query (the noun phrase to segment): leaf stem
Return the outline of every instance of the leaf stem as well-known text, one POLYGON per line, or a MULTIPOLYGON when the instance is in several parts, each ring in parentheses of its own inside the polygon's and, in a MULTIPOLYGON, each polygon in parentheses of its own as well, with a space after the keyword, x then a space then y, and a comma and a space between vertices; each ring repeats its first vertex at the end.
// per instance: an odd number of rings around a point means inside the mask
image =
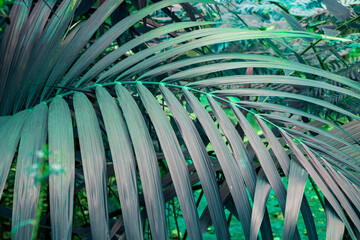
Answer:
MULTIPOLYGON (((311 49, 323 39, 319 39, 317 40, 313 43, 312 43, 305 49, 300 53, 300 56, 304 55, 305 53, 311 49)), ((336 28, 334 29, 337 30, 338 30, 350 23, 351 23, 359 19, 360 19, 360 15, 344 23, 336 28)), ((336 37, 340 35, 342 33, 340 33, 336 35, 336 37)))

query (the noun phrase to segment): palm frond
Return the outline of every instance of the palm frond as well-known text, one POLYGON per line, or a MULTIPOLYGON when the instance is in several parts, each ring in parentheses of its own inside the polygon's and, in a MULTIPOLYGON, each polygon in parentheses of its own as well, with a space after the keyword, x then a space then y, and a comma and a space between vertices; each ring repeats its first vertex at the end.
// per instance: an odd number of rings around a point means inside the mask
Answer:
POLYGON ((52 231, 52 239, 59 239, 70 238, 72 233, 72 223, 73 209, 74 189, 75 157, 74 140, 72 122, 70 110, 65 100, 58 96, 50 105, 49 110, 48 130, 49 146, 49 165, 55 169, 54 174, 51 174, 49 180, 50 200, 52 231))
POLYGON ((213 21, 181 22, 153 28, 118 46, 115 40, 153 12, 177 4, 183 4, 191 19, 196 8, 188 3, 215 3, 207 0, 176 0, 162 1, 146 6, 142 3, 139 10, 97 35, 97 30, 124 1, 104 1, 87 20, 74 24, 73 17, 81 1, 65 0, 59 4, 55 1, 49 1, 46 9, 43 1, 16 5, 11 9, 14 20, 3 33, 0 60, 0 148, 3 158, 0 162, 0 197, 4 197, 11 184, 6 182, 13 174, 10 170, 12 164, 16 165, 16 171, 11 222, 14 239, 30 238, 37 234, 37 219, 43 210, 37 204, 44 200, 48 202, 50 211, 41 222, 41 226, 48 223, 53 239, 71 238, 74 234, 85 238, 106 239, 115 238, 144 239, 148 233, 155 239, 171 239, 171 216, 186 223, 180 228, 176 221, 178 238, 182 233, 192 239, 201 239, 209 226, 213 224, 218 239, 230 239, 228 211, 239 219, 245 239, 257 239, 260 231, 262 239, 272 239, 272 224, 268 198, 274 198, 284 215, 283 239, 299 239, 303 237, 299 222, 302 217, 309 239, 319 239, 319 234, 306 188, 307 179, 313 180, 325 199, 324 208, 327 220, 327 236, 338 240, 348 233, 354 240, 360 228, 360 185, 359 114, 330 102, 318 95, 308 96, 303 89, 319 89, 328 94, 337 93, 358 100, 360 87, 359 83, 348 78, 305 64, 299 54, 300 63, 273 56, 235 52, 213 54, 212 47, 221 44, 248 41, 272 43, 272 48, 277 48, 277 39, 315 39, 329 41, 348 41, 340 38, 301 31, 276 31, 246 30, 233 27, 217 27, 221 24, 213 21), (346 116, 351 122, 344 125, 305 109, 305 103, 346 116), (38 195, 47 183, 45 174, 49 175, 49 201, 38 195), (83 222, 75 216, 77 207, 81 208, 83 222), (48 170, 44 169, 48 144, 48 170), (321 125, 334 130, 320 130, 321 125), (173 211, 167 208, 171 201, 173 211))
POLYGON ((29 238, 32 236, 33 226, 32 222, 35 218, 38 205, 40 190, 40 181, 36 177, 41 170, 39 166, 42 159, 37 152, 42 150, 46 142, 47 130, 48 107, 44 104, 40 104, 34 108, 29 117, 26 121, 21 131, 21 136, 18 156, 17 157, 15 185, 14 188, 14 196, 12 216, 12 227, 16 230, 13 237, 15 239, 21 239, 25 237, 29 238))
POLYGON ((101 132, 96 115, 91 103, 83 93, 75 93, 74 98, 74 107, 79 138, 82 162, 83 164, 84 174, 89 210, 91 228, 92 232, 92 237, 100 239, 110 239, 110 233, 108 223, 107 188, 106 183, 106 161, 104 148, 103 146, 101 132))

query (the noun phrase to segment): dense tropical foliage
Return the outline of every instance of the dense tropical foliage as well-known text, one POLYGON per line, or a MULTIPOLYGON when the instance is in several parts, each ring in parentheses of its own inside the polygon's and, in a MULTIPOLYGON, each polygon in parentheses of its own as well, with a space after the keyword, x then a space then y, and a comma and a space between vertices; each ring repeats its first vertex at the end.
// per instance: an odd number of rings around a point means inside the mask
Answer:
POLYGON ((180 0, 127 1, 115 0, 26 0, 11 2, 0 0, 0 223, 1 239, 187 239, 275 239, 360 239, 360 200, 359 31, 360 2, 347 0, 299 1, 291 4, 283 1, 242 1, 180 0))

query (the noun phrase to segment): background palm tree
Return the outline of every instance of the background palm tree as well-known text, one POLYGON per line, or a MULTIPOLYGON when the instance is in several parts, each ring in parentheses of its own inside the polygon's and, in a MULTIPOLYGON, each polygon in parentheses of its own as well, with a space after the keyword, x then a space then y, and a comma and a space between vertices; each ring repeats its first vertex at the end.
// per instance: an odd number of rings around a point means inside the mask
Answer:
MULTIPOLYGON (((187 230, 183 234, 191 239, 200 239, 209 226, 213 225, 218 239, 230 239, 228 224, 232 218, 226 219, 225 208, 241 222, 242 232, 246 239, 256 239, 261 231, 261 238, 270 239, 273 235, 266 203, 270 196, 274 196, 284 216, 283 239, 301 238, 297 223, 299 218, 303 219, 309 239, 318 239, 313 213, 304 190, 309 178, 326 210, 327 235, 328 239, 341 239, 345 232, 352 238, 359 237, 360 225, 359 134, 358 113, 335 105, 321 95, 337 93, 358 101, 360 85, 356 81, 306 64, 303 58, 286 43, 292 39, 314 40, 343 41, 348 40, 304 31, 275 31, 251 30, 235 27, 220 27, 221 23, 214 22, 190 3, 219 4, 208 0, 176 0, 160 1, 146 6, 145 1, 139 1, 137 12, 129 3, 116 0, 99 1, 97 10, 91 9, 92 1, 64 0, 37 1, 25 0, 20 4, 13 4, 9 17, 11 21, 2 34, 0 65, 0 150, 2 157, 0 164, 0 195, 3 199, 12 189, 9 172, 15 177, 12 212, 7 214, 11 219, 12 239, 36 238, 39 226, 51 226, 52 239, 78 237, 100 239, 116 238, 143 239, 149 231, 154 239, 169 239, 169 217, 173 214, 176 221, 184 221, 187 230), (255 41, 270 47, 278 56, 245 53, 236 44, 255 41), (178 23, 162 24, 148 15, 161 9, 178 23), (324 117, 323 112, 340 114, 353 121, 344 125, 324 117), (182 7, 191 21, 183 21, 168 6, 182 7), (214 53, 211 47, 229 43, 229 48, 222 52, 214 53), (322 94, 309 96, 304 92, 309 89, 322 89, 322 94), (204 194, 207 207, 201 212, 198 205, 204 194), (302 110, 309 106, 318 109, 316 113, 302 110), (297 57, 298 62, 286 59, 289 53, 297 57), (73 227, 73 208, 82 215, 75 218, 73 227), (111 198, 118 198, 119 205, 109 204, 111 198), (177 216, 176 207, 180 207, 183 220, 177 216), (194 191, 202 190, 199 197, 194 197, 194 191), (174 211, 166 210, 170 201, 174 211), (284 50, 278 43, 288 46, 284 50), (323 130, 320 126, 326 127, 332 131, 323 130)), ((289 14, 288 21, 297 27, 289 14)), ((1 208, 6 216, 7 208, 1 208)))

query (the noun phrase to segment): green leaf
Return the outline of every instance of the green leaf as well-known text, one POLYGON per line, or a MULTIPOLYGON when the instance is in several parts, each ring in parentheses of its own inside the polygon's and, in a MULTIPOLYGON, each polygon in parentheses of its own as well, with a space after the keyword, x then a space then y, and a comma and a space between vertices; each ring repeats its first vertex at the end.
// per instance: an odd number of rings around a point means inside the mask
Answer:
POLYGON ((244 234, 248 239, 250 231, 250 225, 251 209, 245 186, 241 174, 237 171, 238 167, 236 162, 229 149, 225 144, 220 133, 216 127, 213 120, 208 113, 194 95, 189 92, 185 87, 183 91, 188 102, 196 115, 207 135, 214 149, 219 162, 222 168, 231 193, 233 197, 240 221, 243 227, 244 234))
POLYGON ((167 224, 165 209, 164 194, 163 196, 157 157, 143 117, 136 103, 128 91, 122 86, 118 84, 116 87, 116 91, 123 114, 131 137, 142 182, 142 187, 145 200, 146 208, 147 213, 152 235, 156 239, 168 239, 167 224))
MULTIPOLYGON (((263 133, 271 147, 271 148, 275 155, 286 177, 290 178, 289 170, 290 168, 290 160, 288 156, 289 153, 285 152, 285 150, 282 144, 280 144, 281 139, 277 139, 274 134, 264 121, 263 121, 259 115, 255 115, 256 119, 263 133)), ((300 207, 304 219, 305 225, 307 229, 307 233, 310 239, 318 239, 315 224, 314 218, 312 213, 308 202, 304 193, 302 197, 301 209, 300 207)), ((285 217, 287 213, 287 209, 285 215, 285 217)), ((290 211, 292 211, 291 209, 290 207, 290 211)))
POLYGON ((107 199, 106 172, 106 161, 103 143, 99 124, 94 109, 91 103, 87 98, 84 93, 77 92, 74 96, 74 104, 75 114, 80 146, 81 156, 84 172, 85 182, 89 211, 91 230, 92 237, 96 239, 110 239, 107 199))
MULTIPOLYGON (((352 220, 354 224, 358 225, 360 222, 354 211, 337 185, 332 179, 319 163, 316 157, 310 150, 307 146, 301 143, 301 147, 306 153, 311 161, 312 165, 311 165, 300 150, 286 132, 280 129, 280 131, 289 146, 294 153, 301 164, 306 170, 313 179, 324 195, 328 200, 331 204, 335 211, 344 223, 351 237, 355 239, 354 233, 350 226, 348 221, 340 205, 341 204, 347 212, 352 220), (320 176, 327 179, 326 184, 320 176), (335 198, 334 193, 336 196, 335 198)), ((355 227, 359 228, 358 226, 355 227)))
MULTIPOLYGON (((171 70, 177 69, 195 64, 208 62, 211 61, 224 60, 241 59, 261 61, 268 61, 270 60, 268 56, 259 55, 251 54, 231 53, 221 53, 217 54, 213 54, 196 57, 188 58, 181 60, 162 65, 162 66, 157 67, 146 72, 139 77, 138 80, 145 79, 150 77, 154 77, 163 73, 173 71, 171 70)), ((277 58, 271 58, 273 59, 271 60, 275 59, 277 58)))
POLYGON ((297 131, 292 129, 287 129, 285 130, 295 136, 302 138, 304 142, 321 153, 327 155, 336 161, 331 161, 331 164, 335 166, 341 166, 341 168, 347 168, 357 172, 360 172, 360 166, 355 165, 357 164, 353 164, 348 160, 356 161, 356 160, 346 153, 343 152, 338 149, 332 145, 327 143, 323 141, 317 137, 313 137, 303 133, 297 131))
MULTIPOLYGON (((162 2, 152 4, 127 17, 112 27, 93 44, 77 61, 61 83, 61 86, 68 86, 72 84, 77 78, 92 62, 97 57, 119 36, 137 22, 148 15, 157 10, 159 10, 170 5, 177 4, 184 2, 209 3, 217 3, 209 0, 169 0, 167 1, 160 1, 162 2)), ((113 5, 117 6, 124 1, 115 1, 113 5)), ((104 65, 101 67, 105 68, 108 66, 104 65)), ((111 9, 112 11, 115 9, 111 9)))
POLYGON ((126 127, 125 122, 115 101, 103 87, 96 87, 96 94, 100 108, 103 117, 107 135, 108 137, 116 178, 124 221, 126 234, 129 239, 143 239, 143 233, 140 215, 137 186, 136 178, 135 163, 136 163, 131 144, 131 141, 126 127))
MULTIPOLYGON (((209 45, 219 43, 237 41, 251 39, 276 38, 277 37, 292 37, 296 38, 303 37, 323 38, 320 35, 293 31, 245 31, 241 29, 229 28, 214 28, 212 29, 208 29, 193 31, 176 38, 167 41, 154 47, 147 49, 150 51, 156 52, 167 47, 167 45, 172 46, 178 42, 183 42, 185 37, 192 36, 197 39, 160 53, 141 62, 139 60, 140 56, 137 56, 137 61, 128 62, 126 61, 127 66, 121 66, 125 64, 120 62, 104 74, 101 78, 102 81, 119 73, 131 64, 139 63, 126 71, 115 79, 119 80, 137 72, 141 69, 143 73, 147 69, 167 59, 190 50, 209 45)), ((142 59, 146 57, 141 54, 142 59)))
MULTIPOLYGON (((303 122, 292 119, 274 115, 268 114, 261 114, 262 117, 274 120, 279 121, 282 123, 290 123, 291 125, 299 127, 305 129, 305 131, 312 131, 317 133, 324 138, 329 141, 329 140, 333 140, 336 142, 332 143, 333 147, 335 144, 340 143, 347 146, 352 148, 356 151, 360 151, 360 148, 354 145, 353 145, 346 141, 332 134, 317 127, 311 126, 313 125, 303 123, 303 122)), ((318 138, 320 141, 319 137, 318 138)))
MULTIPOLYGON (((9 26, 7 27, 2 35, 0 51, 0 79, 3 79, 0 82, 0 99, 3 99, 6 88, 5 87, 7 81, 5 81, 9 76, 13 58, 15 57, 14 54, 18 49, 16 47, 18 43, 22 29, 28 17, 29 9, 25 5, 29 6, 33 2, 30 0, 24 0, 24 4, 14 4, 11 12, 9 16, 12 20, 9 26)), ((5 109, 1 108, 0 115, 5 115, 5 109)))
POLYGON ((27 76, 26 66, 30 63, 31 58, 34 54, 33 51, 36 45, 39 38, 39 35, 43 33, 45 25, 52 11, 52 7, 55 5, 56 1, 54 0, 49 0, 47 1, 38 1, 33 8, 22 30, 23 31, 19 38, 19 44, 14 53, 14 56, 16 60, 16 63, 13 63, 10 69, 10 73, 7 80, 7 84, 6 88, 12 91, 5 91, 4 98, 3 106, 6 110, 7 107, 14 109, 16 112, 20 110, 22 105, 18 106, 25 101, 27 94, 22 93, 25 91, 26 92, 31 89, 28 87, 22 87, 29 82, 24 81, 24 76, 27 76), (22 43, 26 42, 26 44, 22 43))
POLYGON ((74 12, 80 2, 79 0, 64 0, 57 8, 55 14, 49 19, 44 31, 40 37, 30 58, 25 72, 27 73, 24 77, 24 83, 34 83, 29 89, 29 94, 26 99, 27 105, 33 104, 34 98, 42 93, 40 90, 45 85, 51 71, 56 65, 57 61, 70 41, 79 30, 79 26, 84 26, 84 22, 77 24, 67 35, 68 28, 74 12), (67 34, 65 40, 64 38, 64 34, 67 34), (45 69, 44 66, 48 66, 45 69))
POLYGON ((73 129, 71 115, 69 108, 65 100, 60 97, 56 97, 50 105, 49 110, 48 130, 49 134, 49 161, 50 169, 58 169, 58 171, 51 174, 49 178, 50 202, 50 207, 52 234, 52 239, 70 239, 72 235, 73 205, 75 178, 75 155, 73 129))
POLYGON ((156 100, 149 91, 148 89, 141 84, 137 84, 137 89, 141 99, 151 119, 165 156, 174 185, 184 218, 189 237, 192 239, 201 239, 201 235, 198 215, 193 195, 185 160, 178 141, 169 121, 156 100))
MULTIPOLYGON (((284 215, 286 214, 285 210, 286 194, 286 189, 280 177, 276 167, 271 156, 269 152, 264 145, 262 141, 258 135, 251 126, 245 117, 236 106, 232 105, 231 107, 235 114, 241 127, 245 133, 251 145, 255 152, 267 178, 270 184, 273 189, 279 203, 281 209, 284 215)), ((298 231, 296 231, 294 238, 298 239, 299 237, 298 231)))
POLYGON ((357 191, 356 187, 345 178, 344 177, 340 172, 334 171, 336 170, 327 163, 323 158, 322 160, 324 160, 322 162, 327 168, 329 172, 332 177, 339 185, 346 195, 351 201, 351 202, 355 207, 355 209, 360 209, 360 196, 357 191))
POLYGON ((287 192, 285 214, 283 237, 285 239, 292 239, 295 232, 296 225, 299 213, 300 208, 304 195, 304 191, 308 174, 296 160, 290 160, 290 167, 288 179, 289 179, 287 192))
POLYGON ((344 229, 344 224, 338 216, 333 208, 325 198, 325 202, 326 222, 326 235, 327 239, 332 240, 339 240, 343 239, 344 232, 345 228, 344 229))
MULTIPOLYGON (((183 23, 176 23, 155 29, 147 33, 143 34, 136 38, 122 45, 117 49, 113 51, 99 61, 77 82, 77 86, 82 86, 101 73, 105 69, 119 58, 128 51, 134 48, 139 45, 159 36, 163 35, 186 28, 205 25, 211 24, 214 22, 185 22, 183 23)), ((82 58, 77 62, 85 66, 78 69, 72 68, 68 75, 76 74, 76 77, 72 76, 66 78, 75 80, 80 74, 84 69, 82 69, 88 65, 83 64, 90 59, 86 59, 86 61, 80 61, 82 58)), ((94 56, 97 57, 97 55, 94 56)))
MULTIPOLYGON (((308 113, 294 108, 272 103, 262 102, 240 101, 242 102, 236 101, 232 101, 239 105, 243 107, 247 107, 265 110, 269 110, 271 111, 289 113, 294 114, 316 120, 325 124, 327 124, 333 127, 338 131, 342 132, 343 133, 342 138, 348 137, 355 141, 357 141, 352 134, 345 130, 340 127, 332 122, 329 121, 313 114, 308 113)), ((234 97, 227 97, 229 99, 234 97)))
MULTIPOLYGON (((35 219, 37 210, 41 183, 35 179, 39 171, 38 169, 42 159, 35 153, 42 150, 46 142, 47 131, 47 117, 48 109, 46 104, 41 103, 32 111, 29 117, 26 121, 21 131, 21 138, 17 160, 14 193, 12 217, 12 228, 16 228, 26 221, 35 219)), ((32 237, 33 225, 28 224, 21 227, 16 231, 12 237, 14 239, 29 239, 32 237)))
POLYGON ((250 239, 257 239, 259 230, 262 222, 263 222, 264 215, 266 210, 266 204, 271 188, 271 186, 268 181, 265 175, 263 170, 261 170, 258 175, 256 181, 256 186, 255 190, 253 207, 252 211, 251 220, 251 224, 250 239))
MULTIPOLYGON (((212 78, 188 84, 187 87, 198 88, 230 85, 254 83, 256 84, 263 83, 274 83, 284 84, 304 86, 312 87, 320 89, 324 89, 345 94, 352 97, 360 99, 360 94, 358 94, 354 91, 339 87, 320 81, 313 80, 296 77, 289 76, 269 75, 233 75, 228 77, 224 77, 212 78)), ((263 64, 264 67, 276 66, 277 64, 266 63, 260 62, 256 62, 255 65, 259 64, 263 64)), ((190 71, 195 71, 195 68, 191 69, 193 70, 183 71, 180 73, 189 72, 185 77, 186 78, 190 76, 192 77, 197 76, 193 74, 195 73, 190 74, 190 71)), ((255 64, 251 62, 245 64, 246 67, 253 66, 255 64)), ((239 68, 242 67, 242 63, 232 63, 233 66, 238 65, 239 68)), ((176 73, 170 77, 176 78, 176 73)))
POLYGON ((279 97, 292 98, 312 103, 323 107, 328 108, 348 116, 354 118, 360 121, 360 117, 343 109, 343 108, 336 106, 323 100, 317 99, 318 98, 308 97, 303 95, 286 92, 276 91, 272 90, 256 89, 244 88, 240 88, 242 89, 237 89, 221 90, 212 92, 212 94, 222 97, 225 96, 274 96, 279 97))
POLYGON ((185 143, 188 149, 193 162, 196 168, 196 172, 198 173, 200 181, 204 191, 212 221, 214 225, 216 235, 218 239, 228 239, 230 236, 226 221, 222 203, 214 174, 206 149, 196 128, 183 107, 173 94, 164 86, 160 84, 160 88, 166 102, 179 128, 185 143))
MULTIPOLYGON (((124 0, 108 0, 101 4, 97 9, 86 22, 82 27, 75 35, 65 49, 62 49, 62 51, 56 62, 56 68, 53 68, 47 79, 46 84, 50 86, 58 85, 69 68, 77 57, 82 48, 86 45, 94 33, 100 26, 123 1, 124 0)), ((41 99, 44 99, 52 88, 44 88, 41 99)))
POLYGON ((0 200, 2 195, 5 184, 12 162, 14 155, 20 139, 20 135, 23 123, 28 115, 29 115, 28 111, 23 111, 13 116, 9 117, 2 117, 0 121, 0 139, 3 139, 0 143, 0 151, 2 154, 2 159, 0 162, 0 200))
POLYGON ((237 167, 238 167, 237 171, 241 172, 247 187, 250 193, 251 197, 254 197, 255 192, 256 174, 248 155, 243 141, 235 128, 234 124, 227 116, 215 100, 208 94, 207 98, 215 116, 219 123, 221 128, 228 140, 232 150, 234 157, 237 162, 237 167))
MULTIPOLYGON (((182 42, 191 40, 197 37, 201 37, 211 35, 215 30, 211 28, 205 28, 207 29, 202 29, 194 31, 189 32, 175 38, 166 41, 162 43, 149 48, 130 56, 124 60, 116 64, 111 68, 107 71, 100 75, 96 83, 100 83, 110 78, 117 76, 116 81, 124 77, 134 73, 139 70, 139 66, 137 65, 125 71, 124 70, 136 64, 141 63, 141 61, 145 59, 149 56, 169 47, 179 44, 182 42)), ((147 65, 142 64, 140 69, 146 70, 147 65)), ((154 57, 150 58, 154 63, 154 57)), ((160 61, 155 62, 155 63, 163 61, 159 59, 160 61)), ((143 62, 148 63, 148 61, 146 60, 143 62)), ((232 29, 228 31, 236 31, 232 29)), ((159 54, 155 55, 158 56, 159 54)))

